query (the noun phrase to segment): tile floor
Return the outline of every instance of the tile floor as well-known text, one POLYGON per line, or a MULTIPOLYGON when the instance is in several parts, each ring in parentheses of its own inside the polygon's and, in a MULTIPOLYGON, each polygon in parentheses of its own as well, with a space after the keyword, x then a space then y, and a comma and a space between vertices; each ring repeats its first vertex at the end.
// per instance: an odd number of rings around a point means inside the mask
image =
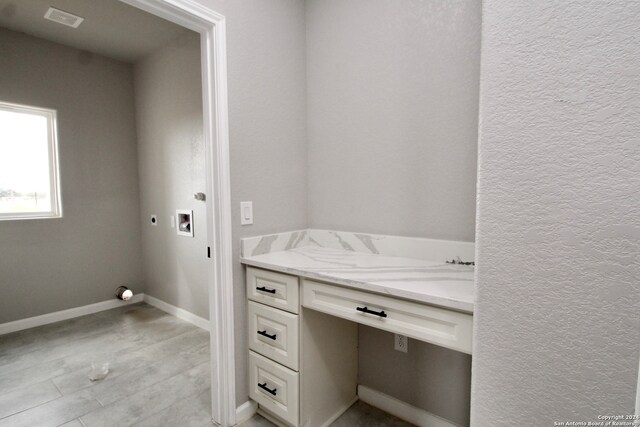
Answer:
MULTIPOLYGON (((340 417, 330 426, 332 427, 411 427, 412 425, 381 410, 359 401, 352 406, 340 417)), ((274 424, 259 415, 255 415, 253 418, 239 425, 238 427, 274 427, 274 424)))
MULTIPOLYGON (((0 341, 0 427, 90 427, 101 426, 198 427, 210 426, 209 341, 207 332, 148 305, 141 303, 1 336, 0 341), (104 380, 92 382, 87 378, 92 363, 110 362, 110 372, 104 380)), ((332 427, 405 427, 409 424, 359 401, 333 423, 332 427)), ((272 423, 257 414, 240 427, 273 427, 272 423)))
POLYGON ((10 334, 0 337, 0 427, 16 426, 64 427, 125 426, 210 426, 209 355, 208 332, 180 320, 146 304, 137 304, 10 334), (91 362, 110 362, 110 372, 104 380, 91 382, 88 378, 91 362))

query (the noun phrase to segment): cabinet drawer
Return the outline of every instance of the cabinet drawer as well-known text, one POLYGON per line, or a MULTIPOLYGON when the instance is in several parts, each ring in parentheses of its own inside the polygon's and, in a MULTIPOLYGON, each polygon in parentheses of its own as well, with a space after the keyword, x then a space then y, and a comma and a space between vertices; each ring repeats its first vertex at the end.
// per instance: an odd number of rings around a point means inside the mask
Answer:
POLYGON ((302 282, 302 306, 377 328, 400 334, 470 354, 472 350, 472 315, 409 301, 393 298, 358 290, 306 280, 302 282))
POLYGON ((247 294, 249 299, 297 314, 299 310, 299 298, 298 279, 297 277, 251 267, 247 267, 246 277, 247 283, 247 294))
POLYGON ((250 385, 249 396, 265 409, 285 421, 293 425, 297 425, 299 416, 299 392, 298 373, 291 370, 250 350, 249 355, 250 379, 250 385))
POLYGON ((261 354, 298 372, 298 315, 293 314, 257 303, 249 301, 248 305, 249 321, 249 348, 261 354))

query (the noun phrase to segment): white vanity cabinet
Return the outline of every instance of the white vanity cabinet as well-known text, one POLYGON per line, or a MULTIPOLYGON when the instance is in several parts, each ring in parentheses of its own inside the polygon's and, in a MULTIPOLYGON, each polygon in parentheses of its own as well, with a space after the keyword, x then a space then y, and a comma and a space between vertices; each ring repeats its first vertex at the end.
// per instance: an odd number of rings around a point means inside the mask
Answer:
POLYGON ((259 404, 259 412, 276 423, 291 426, 317 427, 329 425, 357 400, 357 323, 364 324, 470 354, 472 346, 472 314, 338 284, 318 281, 247 265, 247 283, 249 330, 250 397, 259 404))
POLYGON ((305 279, 303 279, 303 306, 309 308, 373 327, 385 330, 466 353, 471 354, 472 334, 472 315, 407 300, 305 279))
POLYGON ((299 296, 300 278, 294 276, 251 267, 247 267, 248 320, 250 385, 249 396, 259 404, 259 412, 274 422, 281 425, 313 427, 328 425, 357 400, 357 324, 346 320, 301 308, 299 296))

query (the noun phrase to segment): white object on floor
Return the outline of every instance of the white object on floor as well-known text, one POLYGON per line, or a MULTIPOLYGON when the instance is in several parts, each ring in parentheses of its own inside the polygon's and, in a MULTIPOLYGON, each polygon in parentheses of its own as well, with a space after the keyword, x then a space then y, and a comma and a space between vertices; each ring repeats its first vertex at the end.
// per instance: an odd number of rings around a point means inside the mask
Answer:
POLYGON ((91 362, 91 370, 88 376, 91 381, 98 381, 104 379, 108 375, 109 371, 109 362, 91 362))

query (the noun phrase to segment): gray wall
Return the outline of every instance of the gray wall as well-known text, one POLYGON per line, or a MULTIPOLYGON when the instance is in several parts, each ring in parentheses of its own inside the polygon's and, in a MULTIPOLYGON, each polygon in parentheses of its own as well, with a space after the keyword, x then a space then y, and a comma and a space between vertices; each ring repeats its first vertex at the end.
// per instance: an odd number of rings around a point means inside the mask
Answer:
POLYGON ((640 345, 640 197, 640 39, 636 30, 640 25, 640 2, 629 0, 610 2, 541 0, 537 1, 484 0, 480 123, 477 254, 478 259, 471 414, 472 425, 478 426, 523 424, 545 426, 557 421, 595 421, 598 414, 633 414, 640 345))
POLYGON ((136 116, 138 140, 138 156, 144 275, 147 294, 208 320, 207 260, 206 256, 207 238, 206 209, 205 202, 195 200, 192 195, 197 192, 205 192, 205 161, 203 136, 201 71, 200 62, 200 36, 190 32, 135 63, 134 70, 136 116), (175 215, 176 208, 194 210, 194 237, 177 236, 175 228, 170 227, 170 217, 175 215), (157 214, 158 226, 152 226, 149 218, 153 214, 157 214))
MULTIPOLYGON (((474 241, 481 5, 478 0, 448 2, 428 0, 402 1, 374 0, 307 0, 308 152, 309 223, 311 227, 469 241, 474 241)), ((359 382, 462 425, 469 424, 470 375, 471 357, 411 340, 408 356, 393 350, 393 334, 360 327, 360 363, 359 382)))
POLYGON ((244 280, 244 270, 239 262, 239 241, 241 237, 303 228, 307 226, 307 188, 305 40, 304 4, 303 0, 198 0, 227 18, 228 75, 231 164, 231 189, 233 221, 236 352, 236 381, 238 406, 248 400, 248 358, 246 327, 246 298, 244 280), (254 208, 254 225, 240 227, 240 201, 252 200, 254 208))
POLYGON ((0 28, 0 98, 5 101, 57 109, 61 189, 64 218, 58 219, 0 221, 0 285, 2 292, 0 303, 0 323, 85 305, 113 298, 116 287, 125 283, 138 292, 143 291, 140 251, 140 234, 136 157, 132 69, 130 65, 0 28))
MULTIPOLYGON (((244 237, 307 227, 307 178, 305 23, 303 0, 197 0, 202 4, 225 15, 227 19, 227 31, 231 160, 231 178, 233 211, 235 308, 237 371, 237 401, 239 405, 248 399, 246 316, 246 299, 244 287, 244 272, 239 262, 239 238, 244 237), (251 199, 254 203, 255 225, 241 227, 239 223, 239 202, 251 199)), ((132 216, 142 218, 145 237, 148 231, 147 212, 138 213, 137 188, 135 175, 128 189, 135 192, 135 197, 125 206, 137 206, 132 216)), ((125 255, 134 267, 142 265, 140 245, 138 241, 136 250, 128 253, 130 245, 109 257, 125 255)), ((150 295, 181 303, 189 300, 167 291, 161 294, 150 288, 150 295)), ((193 307, 193 313, 206 317, 206 298, 201 298, 205 306, 193 307)), ((64 298, 60 298, 64 308, 83 304, 69 302, 64 298)), ((134 153, 125 157, 133 160, 135 172, 135 143, 131 148, 134 153)), ((128 225, 140 230, 140 221, 131 221, 128 225)), ((111 108, 109 114, 120 115, 123 109, 111 108)), ((133 123, 133 100, 127 118, 133 123)), ((92 165, 86 173, 99 169, 98 165, 92 165)), ((182 72, 193 73, 196 68, 185 68, 182 72)), ((118 206, 117 213, 127 211, 124 207, 118 206)), ((140 269, 137 279, 140 284, 142 274, 140 269)), ((115 233, 106 233, 112 240, 115 233)), ((159 231, 153 238, 161 239, 159 231)), ((149 187, 145 185, 142 190, 147 191, 149 187)))
POLYGON ((307 0, 307 28, 309 219, 310 227, 468 241, 474 241, 475 193, 481 6, 480 0, 443 1, 439 0, 307 0))
POLYGON ((359 324, 359 364, 358 383, 383 392, 461 425, 469 425, 469 411, 471 388, 471 356, 466 354, 435 345, 411 339, 408 342, 408 352, 404 353, 394 350, 394 334, 359 324))

